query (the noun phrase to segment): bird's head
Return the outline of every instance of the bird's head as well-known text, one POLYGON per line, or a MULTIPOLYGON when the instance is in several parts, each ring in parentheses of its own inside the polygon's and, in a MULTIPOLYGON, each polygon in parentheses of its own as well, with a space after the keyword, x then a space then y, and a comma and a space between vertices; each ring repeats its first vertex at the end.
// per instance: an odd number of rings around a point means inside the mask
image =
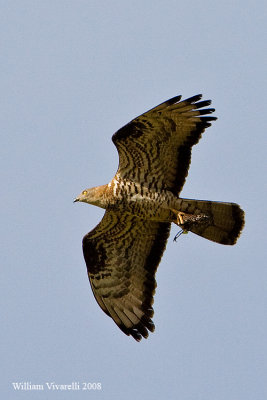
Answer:
POLYGON ((90 204, 95 205, 102 208, 105 208, 103 204, 103 191, 101 186, 99 187, 95 187, 86 189, 81 192, 74 200, 74 202, 84 202, 90 204))
POLYGON ((90 204, 91 203, 90 200, 92 197, 92 189, 86 189, 82 191, 74 200, 74 202, 85 202, 90 204))

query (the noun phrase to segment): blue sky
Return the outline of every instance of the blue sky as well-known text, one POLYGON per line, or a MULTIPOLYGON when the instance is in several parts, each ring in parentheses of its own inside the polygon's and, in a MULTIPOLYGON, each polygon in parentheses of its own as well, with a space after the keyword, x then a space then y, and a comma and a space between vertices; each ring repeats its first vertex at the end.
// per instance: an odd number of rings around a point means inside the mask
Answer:
POLYGON ((267 5, 264 1, 185 2, 175 1, 91 1, 73 0, 19 1, 1 1, 0 51, 1 195, 1 326, 1 395, 5 399, 29 398, 33 392, 13 390, 12 382, 69 384, 73 382, 100 382, 103 390, 61 392, 49 390, 34 392, 34 398, 80 399, 89 396, 93 399, 145 399, 265 400, 267 396, 266 243, 266 77, 267 57, 265 48, 267 5), (182 193, 182 197, 238 202, 246 212, 246 227, 236 246, 228 247, 217 245, 190 234, 181 236, 176 244, 171 241, 178 229, 174 228, 157 274, 158 286, 154 302, 156 331, 140 343, 124 335, 96 304, 89 285, 81 248, 82 237, 100 221, 104 211, 85 204, 72 204, 73 198, 84 188, 106 183, 114 176, 118 163, 117 151, 111 141, 112 134, 131 119, 170 97, 180 94, 185 98, 203 92, 203 99, 212 99, 218 119, 205 133, 193 152, 190 173, 182 193))

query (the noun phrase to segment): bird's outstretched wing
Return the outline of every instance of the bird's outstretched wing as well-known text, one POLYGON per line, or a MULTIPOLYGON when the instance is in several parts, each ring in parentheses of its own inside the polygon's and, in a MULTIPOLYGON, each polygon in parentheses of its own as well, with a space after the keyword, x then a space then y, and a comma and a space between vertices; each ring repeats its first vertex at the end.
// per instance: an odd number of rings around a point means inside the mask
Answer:
POLYGON ((116 132, 113 136, 112 139, 117 148, 119 155, 119 167, 116 175, 124 179, 131 180, 158 190, 168 190, 179 196, 187 176, 190 163, 192 146, 198 142, 204 130, 211 125, 211 121, 217 118, 205 115, 214 112, 213 108, 202 108, 210 105, 211 101, 199 101, 203 95, 197 95, 180 102, 181 96, 177 96, 165 102, 136 118, 116 132))
POLYGON ((110 211, 108 210, 99 224, 83 238, 83 250, 89 278, 94 295, 98 303, 105 313, 110 316, 124 333, 132 336, 138 341, 148 336, 148 330, 152 332, 155 328, 151 318, 154 312, 152 306, 156 286, 155 273, 166 246, 166 242, 169 235, 170 224, 144 220, 127 213, 110 211))

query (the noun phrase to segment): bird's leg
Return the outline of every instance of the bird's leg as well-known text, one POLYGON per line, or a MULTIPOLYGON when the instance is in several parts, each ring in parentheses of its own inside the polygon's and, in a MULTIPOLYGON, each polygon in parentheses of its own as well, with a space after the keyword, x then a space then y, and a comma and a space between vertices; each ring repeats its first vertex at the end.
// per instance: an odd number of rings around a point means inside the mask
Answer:
POLYGON ((177 212, 176 210, 172 209, 172 210, 176 216, 177 219, 173 221, 176 224, 182 228, 175 236, 173 240, 175 243, 179 236, 181 236, 183 234, 187 234, 188 232, 188 231, 184 226, 185 222, 183 216, 184 218, 185 213, 181 212, 177 212))
POLYGON ((175 214, 175 218, 172 222, 179 226, 184 230, 186 230, 186 228, 185 226, 188 221, 192 215, 191 214, 187 214, 183 212, 178 211, 174 209, 171 209, 171 211, 175 214))
POLYGON ((184 233, 185 234, 187 233, 195 227, 201 225, 209 225, 211 221, 210 220, 210 216, 207 215, 202 213, 198 214, 189 214, 172 209, 172 211, 175 215, 177 220, 173 220, 174 223, 182 228, 174 237, 174 241, 176 241, 179 236, 184 233))
POLYGON ((178 212, 177 215, 177 224, 182 227, 185 223, 187 219, 186 216, 190 215, 188 214, 183 213, 185 212, 178 212))

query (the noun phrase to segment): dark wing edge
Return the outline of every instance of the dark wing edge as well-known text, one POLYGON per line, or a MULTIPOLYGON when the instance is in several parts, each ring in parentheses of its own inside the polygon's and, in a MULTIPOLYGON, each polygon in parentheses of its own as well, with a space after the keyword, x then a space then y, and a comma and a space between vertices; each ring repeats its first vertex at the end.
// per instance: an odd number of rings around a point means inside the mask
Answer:
MULTIPOLYGON (((200 110, 200 108, 206 107, 211 104, 211 100, 199 101, 203 96, 200 94, 187 99, 183 101, 187 106, 191 104, 194 106, 193 110, 197 110, 198 116, 195 116, 192 118, 196 119, 195 127, 190 133, 183 145, 179 149, 179 153, 177 163, 177 174, 174 182, 172 191, 175 195, 180 194, 185 182, 188 175, 191 159, 192 147, 198 143, 200 139, 206 128, 211 127, 211 122, 217 120, 217 117, 211 116, 206 116, 206 114, 211 114, 216 110, 213 108, 205 108, 200 110)), ((195 111, 191 111, 192 115, 195 111)))
MULTIPOLYGON (((118 172, 120 172, 130 163, 134 166, 133 154, 138 151, 138 143, 133 148, 135 142, 139 137, 155 130, 153 123, 154 120, 163 121, 169 124, 170 134, 175 131, 177 135, 181 135, 181 141, 177 150, 175 162, 173 160, 176 170, 176 174, 170 185, 165 188, 177 195, 181 192, 187 176, 191 160, 192 147, 198 143, 205 129, 212 125, 210 123, 218 118, 209 115, 216 110, 213 108, 205 108, 211 105, 211 100, 200 101, 203 95, 199 94, 181 101, 181 96, 174 97, 162 103, 134 119, 120 129, 112 136, 112 140, 118 150, 120 162, 118 172), (186 135, 179 131, 180 127, 176 124, 175 120, 176 116, 184 121, 186 135)), ((141 152, 137 158, 138 165, 138 159, 144 155, 141 152)), ((160 151, 158 146, 156 151, 160 151)))
POLYGON ((90 232, 83 238, 83 251, 91 287, 95 298, 101 308, 117 325, 126 335, 131 336, 137 341, 148 337, 149 333, 154 331, 155 327, 152 319, 154 312, 152 305, 156 286, 155 274, 163 253, 165 249, 170 230, 170 224, 143 220, 128 214, 120 215, 107 210, 102 221, 90 232))
MULTIPOLYGON (((165 111, 173 111, 177 109, 180 111, 182 111, 184 107, 184 112, 186 112, 199 109, 210 105, 212 101, 208 100, 200 101, 202 97, 202 94, 198 94, 182 101, 180 101, 182 97, 181 95, 176 96, 168 100, 163 102, 142 114, 136 117, 113 134, 112 139, 113 142, 116 146, 116 141, 132 136, 136 132, 135 128, 135 124, 143 117, 148 117, 152 114, 157 112, 161 114, 165 111), (186 109, 190 105, 194 105, 190 110, 186 109)), ((207 127, 211 126, 211 121, 217 120, 217 117, 211 116, 198 117, 201 115, 210 114, 216 110, 213 108, 206 108, 208 109, 199 110, 197 115, 192 114, 192 116, 195 116, 199 121, 203 130, 202 129, 201 134, 207 127)))

